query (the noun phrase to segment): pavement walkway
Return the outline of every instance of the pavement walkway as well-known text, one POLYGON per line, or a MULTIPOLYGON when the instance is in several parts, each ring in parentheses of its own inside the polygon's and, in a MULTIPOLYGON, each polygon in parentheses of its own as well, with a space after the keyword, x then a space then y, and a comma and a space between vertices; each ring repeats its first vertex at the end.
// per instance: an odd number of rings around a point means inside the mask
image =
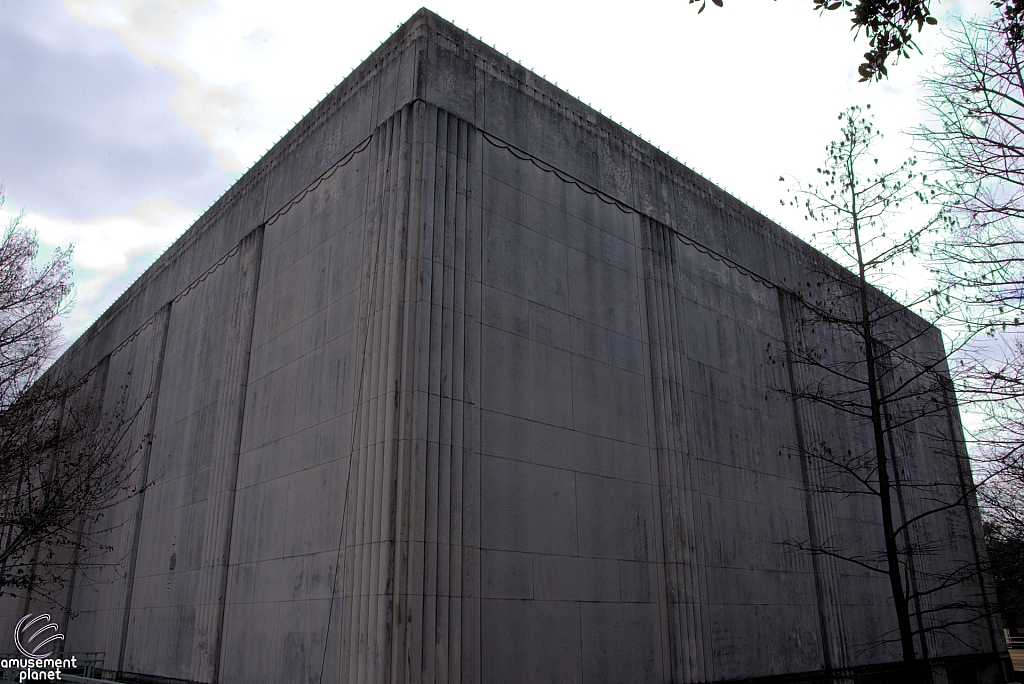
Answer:
POLYGON ((1017 648, 1013 648, 1008 651, 1011 657, 1014 670, 1017 671, 1024 672, 1024 649, 1017 648))

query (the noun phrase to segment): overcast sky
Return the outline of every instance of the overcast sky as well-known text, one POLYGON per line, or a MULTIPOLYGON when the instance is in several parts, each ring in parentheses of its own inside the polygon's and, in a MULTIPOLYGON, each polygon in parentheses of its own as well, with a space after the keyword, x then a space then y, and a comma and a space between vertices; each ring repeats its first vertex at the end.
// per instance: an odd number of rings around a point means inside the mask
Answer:
MULTIPOLYGON (((145 268, 282 135, 421 6, 418 2, 207 0, 0 0, 0 178, 7 194, 6 217, 23 210, 46 248, 74 243, 78 304, 64 327, 69 340, 78 336, 145 268)), ((810 179, 838 129, 837 112, 852 104, 870 104, 887 136, 883 155, 895 164, 910 152, 905 134, 923 121, 919 78, 941 64, 942 26, 988 9, 985 0, 933 3, 942 21, 918 36, 923 53, 892 67, 888 82, 860 84, 855 70, 867 45, 853 40, 847 11, 813 13, 811 0, 727 0, 724 9, 709 5, 701 15, 684 0, 630 3, 573 3, 554 0, 490 3, 439 0, 428 7, 601 111, 796 233, 807 234, 803 219, 780 208, 780 173, 810 179)))

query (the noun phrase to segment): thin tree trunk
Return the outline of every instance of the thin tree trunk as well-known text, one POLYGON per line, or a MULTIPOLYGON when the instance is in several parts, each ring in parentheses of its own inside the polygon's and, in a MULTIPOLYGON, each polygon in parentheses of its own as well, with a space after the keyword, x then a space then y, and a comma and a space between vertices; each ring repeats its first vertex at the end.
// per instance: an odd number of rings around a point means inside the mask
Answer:
POLYGON ((852 203, 853 231, 857 256, 861 311, 861 330, 864 343, 871 419, 876 457, 887 569, 898 626, 904 661, 909 672, 916 672, 916 660, 909 606, 904 589, 900 570, 899 553, 893 518, 891 493, 892 489, 889 473, 882 414, 882 401, 879 390, 871 320, 868 299, 868 290, 857 216, 856 191, 851 187, 852 203))

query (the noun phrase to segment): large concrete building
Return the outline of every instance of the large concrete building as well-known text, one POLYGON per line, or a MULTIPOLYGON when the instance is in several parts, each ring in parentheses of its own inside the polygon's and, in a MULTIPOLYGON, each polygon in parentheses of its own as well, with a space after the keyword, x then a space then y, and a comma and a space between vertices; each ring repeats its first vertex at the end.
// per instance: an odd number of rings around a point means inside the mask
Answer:
MULTIPOLYGON (((79 573, 66 590, 75 618, 64 625, 67 652, 103 651, 106 676, 153 683, 559 682, 881 681, 900 656, 887 578, 793 546, 843 540, 847 548, 870 548, 880 540, 877 504, 816 492, 810 455, 797 449, 813 433, 856 431, 839 413, 793 402, 772 389, 789 380, 765 349, 783 346, 787 323, 786 286, 827 261, 807 245, 636 136, 430 12, 418 12, 291 131, 171 247, 67 352, 58 365, 96 374, 110 398, 127 381, 133 401, 146 401, 135 431, 153 438, 138 456, 137 478, 150 486, 102 520, 114 567, 101 577, 79 573)), ((950 588, 981 617, 919 639, 939 682, 998 681, 1003 644, 982 577, 950 588)), ((977 513, 968 503, 925 521, 942 554, 921 558, 915 571, 976 564, 983 558, 977 513)), ((901 467, 964 488, 963 450, 936 449, 922 432, 901 467)), ((935 424, 955 444, 960 432, 952 404, 935 424)), ((3 618, 11 624, 37 605, 7 601, 3 618)), ((934 328, 916 342, 924 354, 943 352, 934 328)))

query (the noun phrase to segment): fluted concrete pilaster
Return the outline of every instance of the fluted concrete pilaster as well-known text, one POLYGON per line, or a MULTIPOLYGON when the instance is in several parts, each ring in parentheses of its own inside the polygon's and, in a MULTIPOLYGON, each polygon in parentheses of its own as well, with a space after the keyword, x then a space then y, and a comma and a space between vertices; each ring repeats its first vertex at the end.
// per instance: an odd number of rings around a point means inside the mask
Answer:
POLYGON ((705 562, 703 558, 704 528, 699 480, 686 431, 690 422, 685 341, 682 332, 687 322, 681 319, 684 309, 681 300, 678 251, 682 246, 666 226, 644 216, 647 318, 650 337, 650 353, 657 435, 659 490, 661 503, 672 659, 673 682, 713 682, 714 672, 711 649, 705 562))
POLYGON ((374 135, 375 163, 371 166, 370 207, 364 257, 367 268, 363 281, 352 463, 343 533, 343 573, 336 597, 343 605, 341 625, 342 679, 376 682, 461 681, 465 666, 473 667, 473 650, 464 650, 465 626, 473 626, 473 545, 467 542, 466 512, 474 503, 465 499, 465 477, 473 472, 475 358, 476 234, 468 227, 478 220, 474 194, 476 133, 464 123, 420 102, 400 111, 374 135))

